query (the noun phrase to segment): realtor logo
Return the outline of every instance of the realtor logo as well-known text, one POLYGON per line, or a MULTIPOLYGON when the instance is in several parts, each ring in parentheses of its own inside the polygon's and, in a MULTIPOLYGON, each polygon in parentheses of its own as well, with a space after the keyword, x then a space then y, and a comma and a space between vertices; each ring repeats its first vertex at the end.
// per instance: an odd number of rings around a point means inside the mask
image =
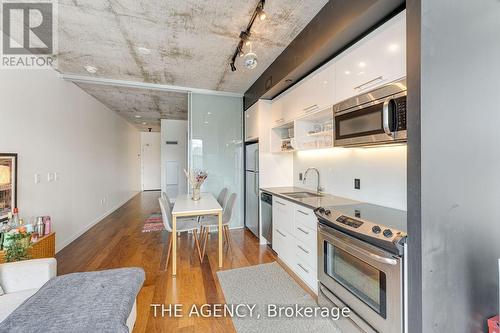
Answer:
POLYGON ((55 3, 44 1, 37 2, 7 1, 2 2, 2 29, 3 33, 2 40, 2 55, 1 68, 46 68, 53 65, 55 49, 55 24, 57 21, 54 16, 55 3))

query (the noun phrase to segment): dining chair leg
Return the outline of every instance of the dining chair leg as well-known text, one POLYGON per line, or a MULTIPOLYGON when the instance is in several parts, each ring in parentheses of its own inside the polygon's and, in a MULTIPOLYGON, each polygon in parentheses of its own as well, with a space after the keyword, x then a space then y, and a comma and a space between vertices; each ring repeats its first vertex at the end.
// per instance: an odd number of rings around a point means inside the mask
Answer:
POLYGON ((202 226, 201 225, 199 237, 198 237, 200 244, 203 240, 204 236, 204 234, 206 227, 202 226))
POLYGON ((231 240, 230 231, 228 225, 223 226, 225 227, 226 233, 226 240, 228 244, 228 247, 231 248, 231 240))
POLYGON ((170 254, 172 246, 172 242, 173 236, 171 232, 169 235, 167 253, 165 267, 165 272, 168 268, 168 264, 170 256, 170 254))
POLYGON ((209 232, 209 228, 207 228, 205 227, 204 241, 202 253, 203 258, 205 257, 205 253, 206 249, 207 240, 209 232))
POLYGON ((194 239, 196 245, 199 258, 200 262, 203 262, 200 246, 198 237, 196 229, 193 229, 193 233, 194 239))

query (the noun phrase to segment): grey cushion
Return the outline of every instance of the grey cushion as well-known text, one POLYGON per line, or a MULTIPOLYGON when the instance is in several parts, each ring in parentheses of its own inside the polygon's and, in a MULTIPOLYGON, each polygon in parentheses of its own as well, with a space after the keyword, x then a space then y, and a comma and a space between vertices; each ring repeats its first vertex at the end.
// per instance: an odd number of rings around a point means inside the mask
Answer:
POLYGON ((0 324, 0 332, 21 332, 25 333, 36 332, 128 332, 126 321, 131 312, 136 297, 145 279, 145 272, 139 268, 122 268, 95 272, 75 273, 61 276, 51 279, 31 297, 22 304, 0 324))

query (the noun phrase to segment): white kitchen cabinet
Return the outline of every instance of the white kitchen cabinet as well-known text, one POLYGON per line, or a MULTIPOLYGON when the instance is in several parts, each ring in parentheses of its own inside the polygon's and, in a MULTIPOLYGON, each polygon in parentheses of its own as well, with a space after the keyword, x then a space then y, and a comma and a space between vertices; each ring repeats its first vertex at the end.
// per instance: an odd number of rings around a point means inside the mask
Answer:
POLYGON ((335 91, 334 87, 335 79, 335 64, 332 62, 325 65, 299 82, 274 100, 273 101, 273 107, 276 110, 275 121, 281 120, 281 123, 276 122, 276 125, 290 122, 296 119, 325 108, 334 104, 335 100, 335 91))
POLYGON ((288 201, 278 197, 273 196, 273 224, 289 234, 292 234, 294 230, 293 224, 294 204, 288 201))
POLYGON ((314 291, 317 292, 317 220, 314 212, 310 209, 281 198, 273 195, 273 249, 284 263, 314 291))
POLYGON ((277 98, 272 101, 271 112, 271 118, 272 126, 270 127, 274 127, 279 126, 285 124, 285 118, 283 112, 283 102, 281 98, 277 98))
POLYGON ((337 102, 344 100, 370 90, 384 84, 397 80, 406 76, 406 11, 403 11, 358 42, 336 58, 335 82, 336 98, 337 102))
POLYGON ((259 138, 259 113, 258 102, 251 107, 245 111, 245 142, 256 140, 259 138))
POLYGON ((331 61, 313 73, 302 81, 297 89, 298 98, 296 98, 297 102, 292 112, 294 119, 299 118, 331 106, 335 103, 335 89, 334 85, 335 81, 335 64, 331 61))

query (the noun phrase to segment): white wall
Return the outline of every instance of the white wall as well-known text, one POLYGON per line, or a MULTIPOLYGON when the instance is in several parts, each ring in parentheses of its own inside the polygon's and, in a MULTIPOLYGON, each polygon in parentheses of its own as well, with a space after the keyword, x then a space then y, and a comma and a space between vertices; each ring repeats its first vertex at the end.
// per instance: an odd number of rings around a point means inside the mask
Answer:
POLYGON ((187 133, 188 129, 186 120, 171 120, 161 119, 161 189, 168 194, 171 200, 174 201, 176 196, 174 190, 174 186, 170 186, 167 192, 167 161, 178 161, 178 173, 177 171, 178 188, 177 193, 187 193, 187 182, 183 170, 187 168, 187 133), (178 145, 166 144, 166 141, 177 141, 178 145))
POLYGON ((0 76, 0 152, 15 152, 19 154, 18 167, 18 201, 21 217, 44 215, 52 216, 56 233, 56 250, 60 249, 72 241, 92 225, 136 194, 140 188, 140 136, 137 130, 109 109, 73 84, 61 80, 56 72, 51 70, 3 70, 0 76), (49 183, 46 176, 50 172, 56 172, 59 178, 49 183), (41 181, 38 185, 34 183, 34 174, 39 174, 41 181))
POLYGON ((141 168, 142 190, 159 190, 161 187, 161 134, 158 132, 141 132, 141 168))
POLYGON ((306 184, 299 180, 299 173, 304 171, 309 167, 318 167, 321 177, 321 184, 324 188, 325 192, 358 200, 394 208, 406 210, 406 146, 397 145, 390 146, 367 148, 336 148, 306 151, 301 151, 294 153, 294 185, 315 190, 316 182, 316 173, 309 173, 306 184), (354 189, 354 178, 359 178, 361 182, 360 190, 354 189))

